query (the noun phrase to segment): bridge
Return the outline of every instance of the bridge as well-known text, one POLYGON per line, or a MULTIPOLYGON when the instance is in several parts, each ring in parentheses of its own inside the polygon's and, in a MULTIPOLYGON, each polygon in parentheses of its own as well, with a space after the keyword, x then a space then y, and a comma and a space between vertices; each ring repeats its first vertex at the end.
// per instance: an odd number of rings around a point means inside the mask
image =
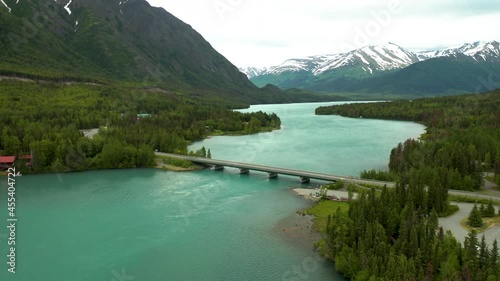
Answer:
POLYGON ((396 183, 372 180, 368 180, 351 177, 335 175, 331 174, 300 170, 252 164, 232 161, 211 159, 174 154, 156 152, 156 155, 190 161, 194 163, 213 167, 214 170, 223 170, 225 166, 239 169, 241 174, 246 174, 252 171, 256 171, 268 173, 269 178, 276 178, 280 175, 295 176, 300 178, 302 183, 309 183, 311 179, 336 182, 337 181, 343 181, 348 183, 363 184, 367 184, 381 186, 394 187, 396 183))
MULTIPOLYGON (((333 175, 334 174, 320 173, 293 169, 283 168, 253 164, 238 162, 187 156, 167 153, 155 152, 156 156, 164 156, 189 161, 206 166, 210 166, 215 170, 223 170, 225 166, 239 169, 241 174, 246 174, 253 170, 268 173, 270 178, 276 178, 279 174, 299 177, 302 183, 309 183, 310 179, 314 179, 319 180, 335 182, 340 180, 348 183, 361 184, 366 184, 378 186, 386 186, 393 189, 397 184, 393 182, 389 182, 373 180, 361 179, 353 177, 333 175)), ((484 194, 476 192, 456 190, 450 190, 447 192, 451 195, 471 197, 479 199, 490 199, 500 201, 500 195, 496 194, 484 194)))

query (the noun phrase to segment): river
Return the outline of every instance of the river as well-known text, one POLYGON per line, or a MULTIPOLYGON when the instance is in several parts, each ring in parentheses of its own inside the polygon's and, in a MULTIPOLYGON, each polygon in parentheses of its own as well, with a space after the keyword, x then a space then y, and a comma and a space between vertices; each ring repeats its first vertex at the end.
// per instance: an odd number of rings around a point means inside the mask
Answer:
MULTIPOLYGON (((0 280, 74 281, 85 280, 99 281, 200 280, 318 280, 342 280, 331 264, 317 257, 312 248, 312 240, 301 225, 307 223, 294 212, 308 207, 311 203, 295 195, 289 188, 299 185, 297 178, 282 177, 278 180, 269 180, 260 172, 240 177, 236 170, 228 169, 223 172, 205 171, 178 173, 152 169, 97 171, 71 174, 22 176, 16 179, 17 212, 16 233, 16 274, 7 272, 8 238, 7 227, 7 177, 0 178, 0 226, 0 250, 0 280)), ((345 118, 333 116, 314 116, 314 110, 319 104, 253 106, 249 109, 277 113, 282 119, 283 130, 249 136, 227 137, 215 137, 192 145, 191 150, 204 146, 211 149, 213 158, 225 159, 356 176, 361 169, 386 168, 390 148, 410 137, 417 137, 424 132, 424 126, 414 123, 345 118)))

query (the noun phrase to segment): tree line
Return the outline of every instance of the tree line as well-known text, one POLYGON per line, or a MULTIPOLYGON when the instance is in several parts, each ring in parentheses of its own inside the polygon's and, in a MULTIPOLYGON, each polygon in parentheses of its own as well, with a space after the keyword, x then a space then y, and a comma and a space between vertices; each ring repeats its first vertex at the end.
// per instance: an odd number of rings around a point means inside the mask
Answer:
POLYGON ((500 175, 500 109, 500 89, 492 92, 484 94, 419 99, 410 101, 404 100, 389 102, 351 104, 317 108, 315 114, 337 114, 342 116, 411 121, 424 123, 427 127, 427 131, 420 140, 408 140, 393 149, 390 156, 389 170, 399 176, 426 181, 429 185, 442 179, 443 188, 467 190, 478 190, 482 183, 482 173, 487 170, 500 175))
POLYGON ((328 218, 326 236, 321 249, 325 256, 334 261, 336 269, 351 280, 479 280, 500 281, 500 269, 499 250, 497 240, 488 248, 483 235, 480 241, 475 231, 470 233, 462 246, 449 231, 445 233, 442 228, 438 228, 438 215, 434 207, 436 203, 430 192, 415 186, 398 184, 395 189, 384 188, 379 195, 373 190, 359 194, 358 198, 352 202, 348 212, 337 211, 328 218))
MULTIPOLYGON (((326 235, 321 246, 322 252, 335 263, 335 268, 348 278, 354 280, 500 280, 500 267, 498 242, 488 247, 484 238, 479 238, 475 231, 470 232, 462 246, 453 236, 451 232, 444 232, 438 225, 438 216, 447 214, 453 207, 449 205, 448 192, 450 188, 476 190, 481 184, 483 171, 491 171, 500 174, 500 90, 485 94, 365 104, 354 104, 317 108, 316 114, 337 114, 348 117, 379 118, 421 122, 427 126, 427 131, 421 140, 408 140, 393 149, 389 158, 389 172, 363 171, 362 176, 386 180, 391 179, 397 182, 395 190, 384 188, 379 194, 374 190, 363 192, 351 204, 348 212, 338 210, 328 218, 326 235)), ((482 217, 496 214, 491 203, 481 208, 474 208, 470 223, 480 223, 482 217)))
POLYGON ((25 166, 25 160, 19 159, 18 167, 25 167, 26 173, 81 171, 91 169, 125 168, 150 166, 154 164, 154 151, 187 154, 187 147, 190 142, 203 139, 216 130, 225 133, 249 134, 279 128, 281 124, 278 116, 261 112, 253 113, 242 113, 226 109, 222 106, 210 105, 168 92, 154 92, 117 86, 66 85, 51 83, 38 84, 9 80, 0 82, 0 155, 9 155, 22 156, 28 154, 33 156, 31 169, 25 166), (99 128, 98 134, 91 138, 86 138, 80 130, 99 128))

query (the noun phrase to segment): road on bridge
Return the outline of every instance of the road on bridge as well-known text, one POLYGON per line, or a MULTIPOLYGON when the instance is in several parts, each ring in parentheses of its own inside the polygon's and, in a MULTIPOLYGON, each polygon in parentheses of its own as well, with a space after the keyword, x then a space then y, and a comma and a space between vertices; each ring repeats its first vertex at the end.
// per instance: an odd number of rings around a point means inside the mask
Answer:
POLYGON ((389 187, 394 187, 395 183, 391 182, 387 182, 361 179, 352 177, 335 175, 308 171, 276 167, 254 164, 231 161, 223 160, 219 160, 197 157, 188 156, 173 154, 156 152, 156 155, 191 161, 191 162, 206 165, 230 167, 276 174, 301 177, 319 180, 330 181, 339 181, 350 182, 358 184, 367 184, 381 186, 387 185, 389 187))
MULTIPOLYGON (((206 165, 230 167, 257 171, 269 173, 287 175, 327 181, 338 181, 340 180, 348 183, 373 185, 378 186, 386 186, 393 189, 397 184, 393 182, 389 182, 373 180, 361 179, 353 177, 343 176, 293 169, 275 167, 262 165, 238 162, 232 161, 211 159, 174 154, 155 152, 156 156, 163 156, 185 160, 200 164, 206 165)), ((464 196, 482 199, 492 199, 500 201, 500 196, 491 194, 484 194, 476 192, 472 192, 455 190, 449 190, 449 195, 464 196)))

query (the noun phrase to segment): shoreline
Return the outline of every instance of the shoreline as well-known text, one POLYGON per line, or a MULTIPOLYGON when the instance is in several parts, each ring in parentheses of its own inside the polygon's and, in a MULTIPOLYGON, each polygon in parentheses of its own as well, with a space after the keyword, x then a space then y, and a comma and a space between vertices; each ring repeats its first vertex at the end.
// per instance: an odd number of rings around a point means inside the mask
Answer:
MULTIPOLYGON (((319 198, 314 196, 315 193, 320 191, 320 189, 318 188, 293 188, 292 190, 298 195, 303 197, 308 200, 319 201, 319 198)), ((334 196, 340 198, 348 198, 349 194, 347 191, 339 190, 327 190, 327 196, 334 196)), ((356 193, 353 193, 353 199, 355 199, 357 195, 356 193)))
MULTIPOLYGON (((314 230, 314 222, 315 216, 311 215, 302 215, 301 210, 297 210, 278 222, 271 230, 272 232, 277 234, 283 237, 286 241, 294 244, 304 248, 304 249, 315 250, 314 244, 321 239, 321 233, 314 230)), ((312 201, 306 201, 306 209, 313 207, 316 203, 312 201)), ((293 194, 293 187, 286 190, 292 194, 293 194)))

